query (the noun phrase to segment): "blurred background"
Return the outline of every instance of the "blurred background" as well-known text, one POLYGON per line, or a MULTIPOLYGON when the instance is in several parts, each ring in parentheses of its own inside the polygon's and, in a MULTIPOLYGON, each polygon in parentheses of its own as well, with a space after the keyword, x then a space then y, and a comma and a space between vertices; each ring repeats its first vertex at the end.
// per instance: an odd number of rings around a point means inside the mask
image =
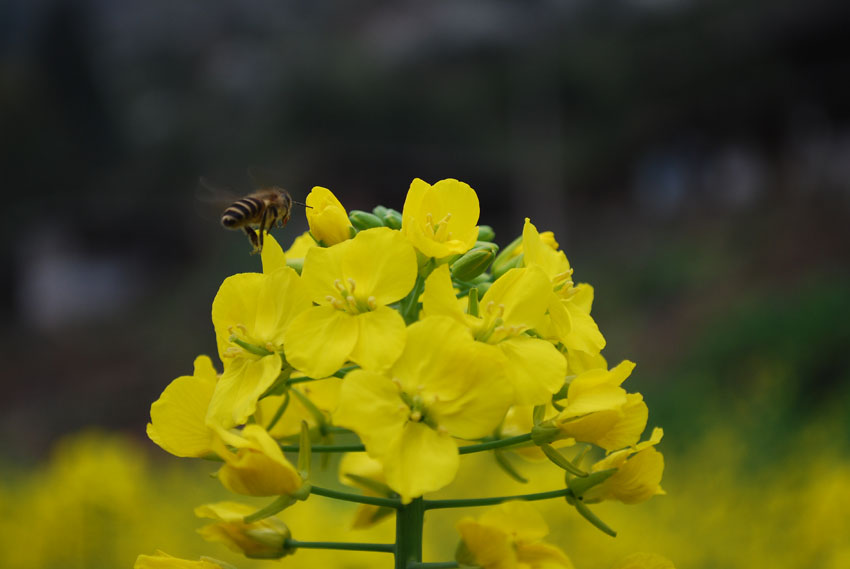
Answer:
MULTIPOLYGON (((0 160, 7 212, 0 252, 2 386, 0 405, 0 508, 5 512, 0 541, 12 567, 130 567, 135 556, 175 542, 172 554, 226 555, 193 535, 192 507, 216 491, 203 474, 160 451, 143 434, 150 405, 172 378, 190 372, 194 356, 215 350, 209 305, 223 277, 260 267, 243 235, 224 231, 198 196, 202 176, 210 185, 243 194, 260 185, 281 185, 302 201, 314 184, 330 188, 348 209, 401 208, 411 179, 459 178, 479 192, 482 223, 492 225, 502 246, 519 234, 526 215, 542 230, 553 230, 581 280, 596 287, 594 315, 608 341, 607 360, 633 359, 639 366, 628 382, 648 400, 651 424, 665 427, 666 496, 630 510, 617 541, 626 553, 647 544, 682 567, 849 567, 850 549, 834 536, 850 535, 850 519, 834 505, 850 503, 848 445, 850 304, 850 7, 839 0, 717 0, 364 2, 7 0, 0 4, 0 160), (19 550, 24 529, 41 536, 58 556, 29 557, 19 550), (132 494, 97 482, 105 473, 134 489, 132 494)), ((611 541, 577 531, 560 542, 579 568, 611 566, 611 541)), ((307 225, 297 207, 287 228, 275 234, 286 247, 307 225)))

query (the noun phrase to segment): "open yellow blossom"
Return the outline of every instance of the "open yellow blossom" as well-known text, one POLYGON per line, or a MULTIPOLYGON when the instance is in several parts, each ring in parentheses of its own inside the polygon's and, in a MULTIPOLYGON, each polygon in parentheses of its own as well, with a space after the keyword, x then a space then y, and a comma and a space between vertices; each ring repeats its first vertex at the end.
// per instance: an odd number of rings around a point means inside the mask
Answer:
POLYGON ((554 420, 562 435, 578 441, 591 443, 607 450, 614 450, 635 444, 646 426, 648 411, 641 395, 628 393, 620 386, 634 368, 635 364, 627 360, 610 370, 598 369, 591 370, 578 375, 570 383, 564 408, 554 420))
POLYGON ((231 550, 251 558, 276 559, 294 551, 287 549, 285 541, 292 536, 286 525, 278 518, 273 516, 249 523, 245 523, 244 518, 256 511, 255 507, 235 502, 219 502, 195 507, 195 516, 215 520, 215 522, 202 527, 197 531, 206 541, 222 543, 231 550))
POLYGON ((562 387, 567 370, 566 359, 551 342, 525 334, 541 325, 546 313, 551 284, 539 267, 512 269, 496 280, 481 299, 477 316, 466 314, 457 301, 447 266, 443 265, 433 271, 426 281, 422 298, 424 315, 441 315, 450 316, 467 327, 474 338, 486 345, 492 352, 491 358, 499 360, 505 371, 505 375, 514 387, 516 404, 544 404, 562 387))
POLYGON ((573 569, 573 565, 564 552, 557 547, 541 541, 549 532, 548 526, 542 517, 532 505, 526 502, 508 502, 489 509, 477 519, 466 517, 457 522, 456 526, 461 535, 461 545, 458 549, 458 561, 465 565, 473 565, 486 569, 573 569))
POLYGON ((234 569, 232 565, 212 558, 203 557, 199 560, 187 560, 174 557, 162 551, 158 551, 155 555, 139 555, 134 564, 134 569, 234 569))
POLYGON ((453 437, 476 439, 489 435, 502 419, 513 395, 513 389, 504 377, 499 361, 489 357, 492 353, 487 347, 473 340, 465 328, 449 317, 431 316, 411 325, 408 330, 408 340, 400 357, 385 374, 364 370, 351 371, 343 382, 339 407, 334 416, 335 422, 356 432, 364 443, 369 454, 383 464, 387 484, 400 495, 405 503, 425 493, 437 490, 449 484, 454 479, 459 463, 458 447, 453 437))
POLYGON ((267 274, 245 273, 228 277, 222 284, 213 302, 212 316, 220 356, 224 365, 224 371, 216 386, 207 415, 207 422, 227 428, 244 424, 255 410, 258 398, 271 386, 280 374, 283 361, 279 352, 283 349, 284 333, 295 316, 312 306, 309 293, 295 271, 283 266, 267 274))
POLYGON ((542 239, 535 226, 526 218, 523 233, 523 266, 537 266, 544 270, 551 283, 553 294, 550 295, 549 312, 552 328, 550 333, 570 350, 576 350, 590 354, 598 354, 605 346, 605 341, 590 313, 593 297, 593 289, 589 285, 581 283, 576 286, 572 279, 573 271, 564 253, 554 249, 542 239))
POLYGON ((451 255, 464 253, 473 247, 478 236, 479 202, 476 193, 469 185, 454 179, 445 179, 431 185, 417 178, 411 184, 403 206, 401 231, 424 256, 438 259, 442 259, 451 255))
POLYGON ((311 233, 315 239, 325 246, 331 246, 351 238, 351 225, 346 210, 330 190, 316 186, 312 190, 306 199, 306 215, 311 233))
POLYGON ((634 504, 646 501, 653 496, 665 493, 660 484, 664 467, 663 455, 653 447, 663 438, 663 429, 655 428, 649 440, 640 443, 632 447, 615 452, 594 464, 591 470, 594 472, 614 468, 619 470, 600 484, 589 489, 583 497, 586 502, 605 500, 617 500, 627 504, 634 504))
POLYGON ((260 425, 248 424, 239 434, 219 428, 216 429, 219 436, 215 450, 225 463, 216 474, 224 487, 233 492, 244 495, 259 496, 293 495, 300 487, 303 481, 293 465, 287 460, 277 442, 260 425), (234 448, 235 452, 228 449, 226 445, 234 448))
POLYGON ((303 312, 293 320, 285 335, 287 360, 297 369, 314 378, 328 377, 350 360, 365 368, 381 370, 389 367, 402 351, 405 339, 405 324, 400 314, 386 305, 402 299, 413 288, 417 272, 416 254, 413 248, 399 233, 388 228, 375 228, 360 232, 352 239, 327 248, 313 248, 307 252, 302 273, 303 280, 317 305, 303 312))
POLYGON ((165 389, 158 400, 153 403, 150 410, 151 421, 147 426, 147 433, 150 439, 169 453, 181 457, 200 457, 211 453, 214 436, 213 431, 206 425, 205 420, 209 404, 212 398, 218 376, 208 356, 199 356, 194 363, 194 373, 190 376, 181 376, 172 381, 165 389))

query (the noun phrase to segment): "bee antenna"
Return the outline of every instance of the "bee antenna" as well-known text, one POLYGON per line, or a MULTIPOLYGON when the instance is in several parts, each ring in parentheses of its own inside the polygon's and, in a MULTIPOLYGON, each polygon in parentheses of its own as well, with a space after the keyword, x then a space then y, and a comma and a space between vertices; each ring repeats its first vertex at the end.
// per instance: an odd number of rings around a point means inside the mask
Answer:
POLYGON ((293 203, 303 206, 307 208, 311 208, 312 210, 312 206, 310 206, 304 203, 293 200, 293 203))

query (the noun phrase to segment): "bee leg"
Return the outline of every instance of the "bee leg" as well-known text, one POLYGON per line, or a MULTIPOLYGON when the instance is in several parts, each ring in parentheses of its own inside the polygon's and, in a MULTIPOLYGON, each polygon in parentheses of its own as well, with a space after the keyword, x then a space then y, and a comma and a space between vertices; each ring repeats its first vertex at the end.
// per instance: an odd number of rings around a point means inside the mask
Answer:
POLYGON ((257 233, 251 227, 245 226, 243 229, 250 241, 253 247, 252 255, 253 254, 257 253, 261 247, 259 244, 257 233))

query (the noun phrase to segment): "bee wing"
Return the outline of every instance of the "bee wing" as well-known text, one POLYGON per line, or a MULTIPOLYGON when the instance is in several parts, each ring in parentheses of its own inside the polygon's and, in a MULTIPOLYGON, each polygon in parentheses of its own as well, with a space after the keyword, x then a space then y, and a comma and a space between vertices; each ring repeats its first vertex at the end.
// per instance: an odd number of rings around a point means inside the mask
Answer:
POLYGON ((230 189, 214 185, 205 178, 200 176, 198 185, 195 190, 195 201, 197 213, 203 218, 209 220, 219 221, 224 210, 243 196, 230 189))

